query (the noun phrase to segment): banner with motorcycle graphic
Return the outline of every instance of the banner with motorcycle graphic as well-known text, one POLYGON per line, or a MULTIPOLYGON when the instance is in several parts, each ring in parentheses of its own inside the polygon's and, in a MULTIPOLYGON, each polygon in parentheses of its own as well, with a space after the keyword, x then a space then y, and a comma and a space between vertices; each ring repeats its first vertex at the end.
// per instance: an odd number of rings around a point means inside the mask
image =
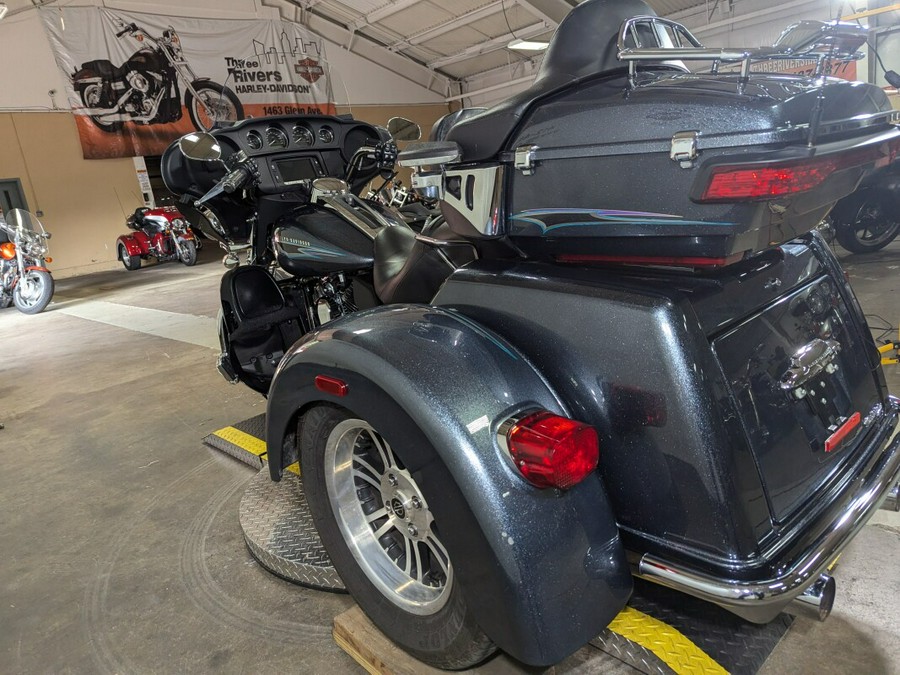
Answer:
POLYGON ((74 113, 85 159, 91 159, 161 154, 172 141, 190 131, 208 129, 218 122, 234 121, 248 117, 304 112, 334 114, 335 104, 322 39, 297 24, 274 20, 243 20, 186 18, 117 11, 95 7, 64 7, 42 11, 42 19, 57 61, 68 81, 68 98, 74 113))

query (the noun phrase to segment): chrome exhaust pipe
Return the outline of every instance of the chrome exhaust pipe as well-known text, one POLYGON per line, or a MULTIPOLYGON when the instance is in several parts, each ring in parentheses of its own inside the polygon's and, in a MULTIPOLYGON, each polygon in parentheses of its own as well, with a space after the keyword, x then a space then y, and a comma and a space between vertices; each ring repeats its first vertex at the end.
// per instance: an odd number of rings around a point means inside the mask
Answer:
POLYGON ((833 606, 836 592, 836 582, 830 574, 822 572, 814 583, 798 596, 794 600, 788 607, 788 611, 793 611, 803 613, 807 616, 823 621, 830 615, 833 606))

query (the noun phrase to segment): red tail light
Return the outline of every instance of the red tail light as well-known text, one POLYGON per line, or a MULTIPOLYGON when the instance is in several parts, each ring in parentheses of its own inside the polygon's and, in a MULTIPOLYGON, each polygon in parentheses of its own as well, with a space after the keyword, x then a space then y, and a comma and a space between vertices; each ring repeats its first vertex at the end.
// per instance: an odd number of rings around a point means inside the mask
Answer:
POLYGON ((592 254, 560 254, 556 256, 557 262, 566 263, 590 263, 594 262, 639 265, 670 266, 699 268, 720 267, 735 263, 743 259, 745 253, 741 252, 729 256, 713 257, 687 256, 639 256, 592 254))
POLYGON ((703 201, 730 201, 742 199, 761 199, 806 191, 814 188, 824 181, 836 168, 836 161, 821 160, 814 163, 809 162, 787 165, 752 168, 735 166, 724 166, 713 169, 709 184, 701 199, 703 201))
POLYGON ((900 149, 900 142, 895 139, 887 143, 874 144, 845 152, 785 162, 763 162, 752 164, 715 166, 711 171, 708 185, 699 200, 703 202, 765 199, 808 191, 820 185, 835 171, 871 163, 877 168, 889 164, 895 157, 900 149))
POLYGON ((507 448, 517 468, 529 483, 541 488, 554 487, 562 489, 568 489, 579 483, 596 469, 599 458, 599 444, 597 434, 593 427, 546 411, 541 411, 527 416, 515 423, 506 434, 507 448))

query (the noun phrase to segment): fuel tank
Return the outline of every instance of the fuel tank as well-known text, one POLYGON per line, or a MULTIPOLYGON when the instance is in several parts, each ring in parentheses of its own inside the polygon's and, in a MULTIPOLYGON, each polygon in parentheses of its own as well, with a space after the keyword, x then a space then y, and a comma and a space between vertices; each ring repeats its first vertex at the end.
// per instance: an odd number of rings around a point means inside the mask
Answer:
POLYGON ((292 275, 299 277, 319 276, 339 272, 348 272, 368 269, 373 266, 373 244, 371 240, 340 218, 326 211, 311 209, 301 209, 292 212, 278 221, 274 231, 274 247, 279 265, 292 275))

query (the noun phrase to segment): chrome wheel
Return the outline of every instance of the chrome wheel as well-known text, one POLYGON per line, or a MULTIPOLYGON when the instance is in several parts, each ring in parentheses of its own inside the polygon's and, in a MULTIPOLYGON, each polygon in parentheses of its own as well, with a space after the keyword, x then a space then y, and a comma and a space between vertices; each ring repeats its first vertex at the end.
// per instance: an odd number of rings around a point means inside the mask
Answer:
POLYGON ((37 314, 47 307, 52 297, 54 289, 53 279, 48 272, 39 270, 30 270, 20 278, 13 290, 13 301, 19 311, 28 314, 37 314))
POLYGON ((372 584, 395 605, 410 613, 424 616, 436 613, 446 604, 453 584, 453 569, 446 551, 437 534, 433 517, 424 498, 415 481, 399 460, 387 442, 366 422, 355 418, 338 423, 327 438, 324 456, 325 486, 338 529, 357 564, 372 584))

